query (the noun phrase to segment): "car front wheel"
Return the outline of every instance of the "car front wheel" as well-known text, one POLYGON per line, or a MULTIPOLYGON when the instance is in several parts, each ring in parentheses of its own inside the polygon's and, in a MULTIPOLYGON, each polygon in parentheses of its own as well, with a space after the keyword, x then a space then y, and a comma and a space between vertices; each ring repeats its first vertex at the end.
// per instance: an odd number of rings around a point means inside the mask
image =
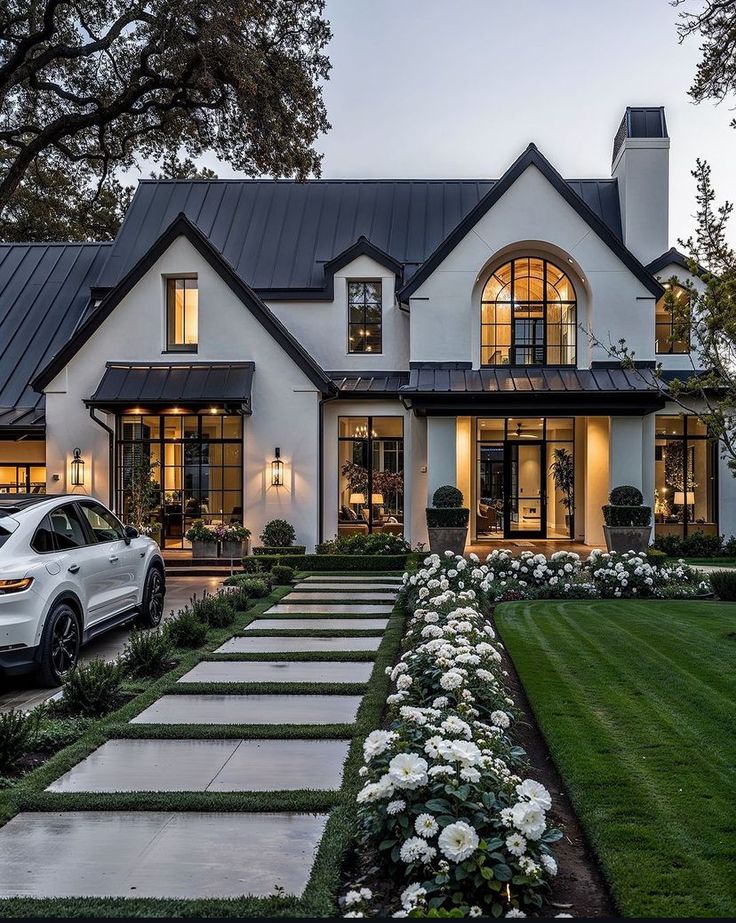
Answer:
POLYGON ((147 574, 143 597, 143 603, 138 621, 143 627, 152 628, 158 626, 162 621, 164 606, 165 587, 163 576, 159 568, 155 566, 150 568, 147 574))
POLYGON ((53 607, 49 615, 42 635, 38 673, 39 682, 44 686, 52 688, 60 685, 64 678, 77 664, 81 640, 79 624, 76 614, 68 604, 62 602, 53 607))

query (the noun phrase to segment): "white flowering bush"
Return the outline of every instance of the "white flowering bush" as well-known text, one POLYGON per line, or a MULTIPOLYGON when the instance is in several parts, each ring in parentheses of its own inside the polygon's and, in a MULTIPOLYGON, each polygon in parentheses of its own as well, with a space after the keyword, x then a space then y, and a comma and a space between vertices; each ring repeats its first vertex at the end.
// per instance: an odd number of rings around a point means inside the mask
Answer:
POLYGON ((513 743, 513 729, 517 714, 502 665, 501 646, 484 615, 489 569, 478 562, 432 555, 418 574, 404 577, 411 612, 404 653, 395 667, 389 669, 397 691, 389 698, 391 726, 371 732, 364 744, 363 787, 358 795, 360 834, 365 845, 373 846, 381 857, 388 878, 406 881, 399 915, 423 916, 433 909, 460 910, 463 915, 500 914, 541 906, 543 892, 557 869, 551 846, 561 835, 547 820, 552 798, 542 785, 527 775, 523 750, 513 743))

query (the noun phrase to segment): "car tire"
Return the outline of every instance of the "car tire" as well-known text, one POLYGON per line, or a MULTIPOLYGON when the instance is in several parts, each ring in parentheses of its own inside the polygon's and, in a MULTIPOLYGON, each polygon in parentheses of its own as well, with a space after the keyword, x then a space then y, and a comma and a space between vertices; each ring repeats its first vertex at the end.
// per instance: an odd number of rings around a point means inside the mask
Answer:
POLYGON ((59 602, 53 607, 46 620, 41 640, 38 673, 38 679, 41 685, 48 688, 58 687, 69 672, 77 665, 81 641, 80 623, 75 610, 65 602, 59 602))
POLYGON ((144 628, 155 628, 162 622, 164 607, 165 587, 163 574, 158 566, 151 566, 147 572, 141 609, 137 622, 144 628))

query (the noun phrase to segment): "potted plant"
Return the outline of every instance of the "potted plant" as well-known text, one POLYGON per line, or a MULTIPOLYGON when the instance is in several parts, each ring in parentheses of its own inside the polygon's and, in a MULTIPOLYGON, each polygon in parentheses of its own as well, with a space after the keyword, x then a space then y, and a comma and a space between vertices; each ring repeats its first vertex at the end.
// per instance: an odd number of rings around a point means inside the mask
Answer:
POLYGON ((243 555, 243 544, 251 534, 249 530, 239 523, 226 524, 222 523, 214 527, 215 534, 219 543, 219 553, 220 557, 231 559, 240 559, 243 555))
POLYGON ((609 496, 609 504, 602 508, 604 517, 604 532, 608 550, 621 553, 629 551, 644 552, 648 547, 651 535, 652 508, 643 504, 643 496, 637 488, 630 486, 621 486, 613 489, 609 496))
POLYGON ((192 553, 194 558, 217 558, 217 537, 213 529, 207 526, 202 519, 196 519, 192 524, 185 534, 185 538, 192 544, 192 553))
POLYGON ((463 494, 455 487, 447 485, 437 489, 433 496, 433 506, 426 508, 426 512, 430 549, 434 553, 442 553, 449 550, 456 554, 463 554, 467 537, 469 517, 469 509, 463 506, 463 494))
POLYGON ((281 519, 275 519, 266 523, 259 537, 263 545, 253 548, 253 555, 276 555, 280 554, 297 555, 303 555, 306 551, 306 545, 295 545, 296 533, 294 528, 288 521, 281 519))
POLYGON ((561 501, 566 511, 565 516, 565 522, 568 533, 571 529, 574 506, 574 460, 571 452, 564 448, 556 448, 553 453, 553 460, 550 466, 550 471, 555 487, 561 494, 561 501))

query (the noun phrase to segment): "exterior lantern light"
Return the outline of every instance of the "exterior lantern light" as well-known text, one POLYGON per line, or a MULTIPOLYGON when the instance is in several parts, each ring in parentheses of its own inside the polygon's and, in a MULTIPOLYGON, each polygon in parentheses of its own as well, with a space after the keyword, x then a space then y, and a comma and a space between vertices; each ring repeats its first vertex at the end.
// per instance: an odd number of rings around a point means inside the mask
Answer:
POLYGON ((71 484, 74 486, 84 486, 84 471, 85 463, 81 456, 81 451, 77 446, 73 451, 73 458, 71 464, 71 484))
POLYGON ((272 486, 277 487, 283 486, 284 482, 283 468, 284 464, 280 456, 280 447, 275 447, 275 456, 271 463, 271 480, 272 486))

